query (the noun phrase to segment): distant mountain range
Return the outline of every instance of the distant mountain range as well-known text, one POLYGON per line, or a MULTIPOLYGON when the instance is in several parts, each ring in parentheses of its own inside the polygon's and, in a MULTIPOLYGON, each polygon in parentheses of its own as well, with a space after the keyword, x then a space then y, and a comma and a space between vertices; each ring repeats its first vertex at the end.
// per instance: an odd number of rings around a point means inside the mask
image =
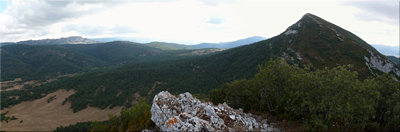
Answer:
POLYGON ((400 47, 398 46, 391 46, 379 44, 369 44, 372 46, 376 49, 381 53, 385 55, 392 56, 400 57, 400 51, 399 53, 400 49, 399 49, 400 47))
MULTIPOLYGON (((234 41, 230 42, 211 43, 202 43, 193 45, 189 45, 193 47, 202 49, 207 48, 212 48, 227 49, 236 47, 253 43, 263 40, 268 39, 260 36, 252 36, 254 37, 250 37, 234 41)), ((93 38, 93 40, 104 42, 121 41, 129 41, 141 43, 145 43, 149 42, 151 43, 147 43, 149 44, 156 43, 158 42, 150 42, 151 40, 150 38, 135 38, 137 37, 130 38, 125 37, 121 38, 93 38)))
POLYGON ((28 40, 16 42, 5 42, 1 43, 1 45, 18 44, 36 45, 52 45, 69 44, 88 44, 101 43, 103 42, 93 40, 88 38, 84 38, 80 36, 71 36, 69 37, 64 37, 57 39, 50 39, 32 40, 28 40))
POLYGON ((202 43, 195 45, 191 45, 191 46, 199 48, 214 48, 227 49, 236 47, 253 43, 263 40, 268 39, 260 36, 254 36, 252 37, 246 38, 230 42, 211 43, 202 43))

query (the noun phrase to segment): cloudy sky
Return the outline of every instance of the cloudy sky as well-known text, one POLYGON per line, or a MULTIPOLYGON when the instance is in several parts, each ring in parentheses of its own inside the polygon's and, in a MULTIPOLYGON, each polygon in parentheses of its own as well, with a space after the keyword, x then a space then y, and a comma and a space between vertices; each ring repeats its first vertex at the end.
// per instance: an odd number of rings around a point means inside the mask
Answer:
POLYGON ((186 44, 194 44, 204 42, 222 42, 235 40, 253 36, 261 36, 270 38, 281 33, 307 13, 311 13, 318 16, 354 33, 371 44, 399 45, 399 1, 325 1, 321 2, 311 1, 232 0, 136 0, 132 1, 124 0, 115 1, 105 0, 68 1, 26 0, 0 0, 0 42, 11 42, 34 39, 58 38, 72 36, 80 36, 88 38, 120 37, 142 38, 148 41, 162 41, 186 44))

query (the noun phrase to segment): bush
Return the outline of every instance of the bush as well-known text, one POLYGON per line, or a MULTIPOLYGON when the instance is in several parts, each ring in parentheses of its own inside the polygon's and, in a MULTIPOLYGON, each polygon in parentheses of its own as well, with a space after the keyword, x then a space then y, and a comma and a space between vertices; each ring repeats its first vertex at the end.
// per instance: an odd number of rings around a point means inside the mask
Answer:
POLYGON ((303 128, 310 130, 363 130, 365 126, 375 114, 375 109, 380 95, 376 88, 379 87, 373 77, 359 82, 357 73, 349 70, 353 66, 340 66, 332 69, 326 68, 322 70, 310 70, 312 66, 308 65, 303 70, 296 65, 288 65, 285 60, 277 60, 266 62, 264 66, 259 66, 259 73, 255 75, 254 80, 240 80, 224 84, 222 88, 210 91, 210 99, 215 103, 227 102, 231 106, 235 108, 242 108, 245 110, 268 111, 280 117, 293 121, 300 121, 304 124, 303 128))
POLYGON ((111 125, 108 125, 108 126, 98 122, 93 122, 91 125, 91 130, 96 131, 106 131, 104 130, 111 131, 140 131, 144 129, 150 129, 154 128, 155 124, 151 121, 151 111, 150 113, 151 106, 144 97, 140 97, 138 101, 140 102, 133 107, 134 108, 126 109, 122 109, 119 116, 111 114, 108 114, 111 125))
POLYGON ((387 110, 385 114, 385 119, 386 127, 387 127, 392 130, 400 130, 400 90, 398 89, 393 93, 391 97, 387 102, 388 109, 387 110))

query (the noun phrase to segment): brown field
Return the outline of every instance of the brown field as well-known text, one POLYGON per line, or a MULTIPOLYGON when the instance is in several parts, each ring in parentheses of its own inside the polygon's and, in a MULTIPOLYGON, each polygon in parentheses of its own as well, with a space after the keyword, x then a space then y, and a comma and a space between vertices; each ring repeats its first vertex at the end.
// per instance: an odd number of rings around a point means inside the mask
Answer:
POLYGON ((5 89, 0 89, 0 93, 2 91, 19 90, 24 88, 24 85, 28 85, 34 87, 54 81, 58 80, 58 78, 67 76, 72 77, 78 74, 66 74, 64 75, 60 75, 54 78, 51 78, 45 81, 46 82, 41 82, 38 80, 32 80, 23 82, 22 84, 17 82, 19 82, 23 80, 20 78, 15 78, 14 81, 5 81, 1 82, 1 87, 5 87, 12 86, 12 87, 5 89))
POLYGON ((119 106, 112 109, 106 109, 102 110, 98 108, 89 107, 74 114, 71 108, 70 110, 71 105, 68 101, 65 105, 62 105, 63 100, 77 91, 71 90, 68 91, 64 90, 59 90, 53 93, 47 95, 46 97, 32 101, 27 101, 5 109, 0 111, 3 113, 9 110, 9 113, 5 115, 10 117, 14 116, 19 119, 10 121, 7 123, 4 121, 1 122, 1 130, 6 131, 51 131, 55 130, 58 126, 66 126, 80 122, 95 121, 103 121, 108 119, 108 114, 118 114, 123 107, 119 106), (49 104, 46 100, 55 95, 57 96, 49 104), (20 123, 21 119, 24 122, 20 123))

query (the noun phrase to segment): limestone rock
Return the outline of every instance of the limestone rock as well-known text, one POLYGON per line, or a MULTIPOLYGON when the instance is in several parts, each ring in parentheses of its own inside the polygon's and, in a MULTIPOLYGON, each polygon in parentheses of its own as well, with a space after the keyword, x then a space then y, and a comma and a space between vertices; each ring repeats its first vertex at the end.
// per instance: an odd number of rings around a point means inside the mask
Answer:
POLYGON ((267 120, 256 120, 254 115, 250 114, 243 113, 242 110, 235 110, 228 106, 226 103, 215 106, 208 102, 202 102, 194 97, 189 93, 187 92, 176 97, 167 92, 162 91, 155 96, 153 102, 151 110, 152 115, 151 120, 159 127, 161 131, 215 131, 219 130, 226 131, 279 131, 279 129, 275 128, 271 125, 267 125, 267 120))

